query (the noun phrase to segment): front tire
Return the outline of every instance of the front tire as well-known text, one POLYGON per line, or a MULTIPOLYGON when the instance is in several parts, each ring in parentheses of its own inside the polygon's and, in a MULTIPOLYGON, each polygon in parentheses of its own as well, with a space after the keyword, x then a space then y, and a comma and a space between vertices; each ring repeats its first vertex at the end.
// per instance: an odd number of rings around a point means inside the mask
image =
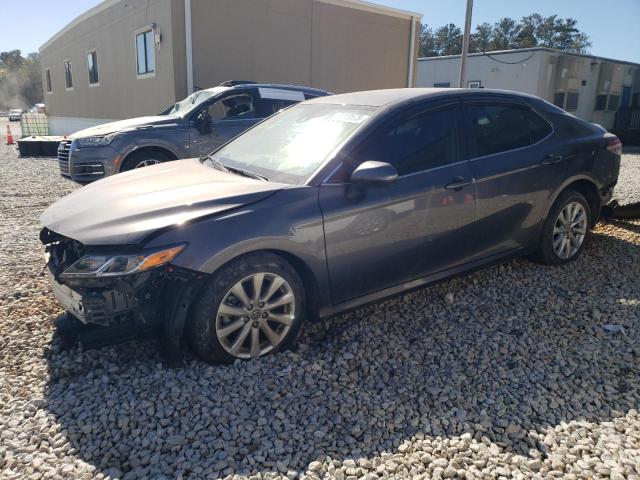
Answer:
POLYGON ((123 163, 121 170, 123 172, 145 167, 160 164, 174 159, 169 155, 161 151, 142 151, 140 152, 131 154, 123 163))
POLYGON ((250 254, 233 261, 216 273, 205 286, 192 307, 188 333, 192 347, 201 358, 212 363, 230 363, 238 359, 246 360, 281 351, 293 343, 299 331, 305 309, 305 294, 302 281, 294 269, 282 257, 269 253, 250 254))
POLYGON ((582 252, 588 238, 592 215, 588 202, 582 194, 573 190, 567 190, 560 195, 550 210, 544 225, 542 235, 538 249, 533 258, 540 262, 549 265, 561 265, 575 260, 582 252))

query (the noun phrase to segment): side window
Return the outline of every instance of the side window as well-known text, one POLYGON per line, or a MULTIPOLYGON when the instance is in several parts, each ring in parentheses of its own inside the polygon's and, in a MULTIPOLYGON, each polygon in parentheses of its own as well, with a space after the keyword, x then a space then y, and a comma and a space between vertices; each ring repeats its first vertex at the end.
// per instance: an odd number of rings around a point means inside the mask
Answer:
POLYGON ((527 146, 536 143, 548 135, 552 131, 551 127, 544 119, 527 107, 516 105, 492 104, 479 104, 466 106, 476 147, 476 156, 482 156, 494 154, 527 146))
POLYGON ((298 101, 289 100, 269 99, 261 99, 259 103, 258 114, 259 118, 265 118, 274 114, 285 108, 297 103, 298 101))
POLYGON ((208 113, 213 121, 217 121, 233 119, 233 120, 248 119, 255 118, 255 112, 253 99, 250 94, 239 94, 226 97, 208 106, 208 113))
POLYGON ((368 143, 358 155, 360 161, 376 160, 391 163, 397 170, 399 175, 405 175, 433 168, 457 161, 457 147, 455 109, 450 108, 441 110, 426 112, 403 119, 374 133, 374 140, 368 143))
POLYGON ((65 86, 68 90, 73 88, 72 69, 70 60, 65 60, 64 63, 65 82, 65 86))

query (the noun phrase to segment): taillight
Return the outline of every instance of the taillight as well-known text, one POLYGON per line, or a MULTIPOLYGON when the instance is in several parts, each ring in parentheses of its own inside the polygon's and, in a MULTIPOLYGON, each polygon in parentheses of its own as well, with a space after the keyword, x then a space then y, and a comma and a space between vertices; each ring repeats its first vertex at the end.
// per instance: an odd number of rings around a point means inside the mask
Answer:
POLYGON ((622 153, 622 145, 621 141, 617 138, 608 141, 606 147, 608 151, 617 155, 621 155, 622 153))

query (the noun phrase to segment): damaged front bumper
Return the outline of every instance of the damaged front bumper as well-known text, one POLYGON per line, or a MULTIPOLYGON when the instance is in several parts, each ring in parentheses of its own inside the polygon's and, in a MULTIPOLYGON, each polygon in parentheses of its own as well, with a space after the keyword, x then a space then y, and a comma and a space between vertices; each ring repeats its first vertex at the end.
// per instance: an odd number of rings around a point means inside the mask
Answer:
POLYGON ((85 247, 77 241, 59 235, 45 228, 41 233, 41 240, 46 245, 47 259, 46 271, 55 297, 73 319, 73 324, 80 328, 84 326, 91 330, 93 336, 109 336, 109 331, 122 331, 126 328, 139 333, 135 335, 126 335, 126 338, 164 333, 176 348, 182 334, 188 308, 195 293, 204 280, 204 274, 176 267, 168 264, 138 273, 100 277, 85 276, 69 277, 61 275, 71 265, 87 253, 85 247))

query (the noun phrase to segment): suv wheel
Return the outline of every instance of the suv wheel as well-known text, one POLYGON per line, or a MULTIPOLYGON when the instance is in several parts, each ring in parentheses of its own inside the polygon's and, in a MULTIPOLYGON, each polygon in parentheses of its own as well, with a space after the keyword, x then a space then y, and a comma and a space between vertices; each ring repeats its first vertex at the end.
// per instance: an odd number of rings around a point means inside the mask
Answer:
POLYGON ((584 196, 578 192, 570 190, 561 194, 552 207, 546 220, 543 230, 541 241, 535 258, 545 264, 557 265, 567 263, 574 260, 579 256, 583 249, 589 233, 589 226, 591 222, 591 213, 589 205, 584 196))
POLYGON ((174 160, 168 154, 160 151, 143 151, 138 153, 135 153, 126 158, 121 169, 122 172, 153 165, 159 164, 167 161, 174 160))
POLYGON ((248 255, 231 263, 217 272, 204 288, 192 306, 192 317, 189 323, 189 333, 191 344, 197 354, 206 360, 215 363, 230 363, 237 359, 249 359, 280 351, 293 343, 301 325, 305 298, 303 284, 296 272, 286 261, 271 253, 260 253, 248 255))

